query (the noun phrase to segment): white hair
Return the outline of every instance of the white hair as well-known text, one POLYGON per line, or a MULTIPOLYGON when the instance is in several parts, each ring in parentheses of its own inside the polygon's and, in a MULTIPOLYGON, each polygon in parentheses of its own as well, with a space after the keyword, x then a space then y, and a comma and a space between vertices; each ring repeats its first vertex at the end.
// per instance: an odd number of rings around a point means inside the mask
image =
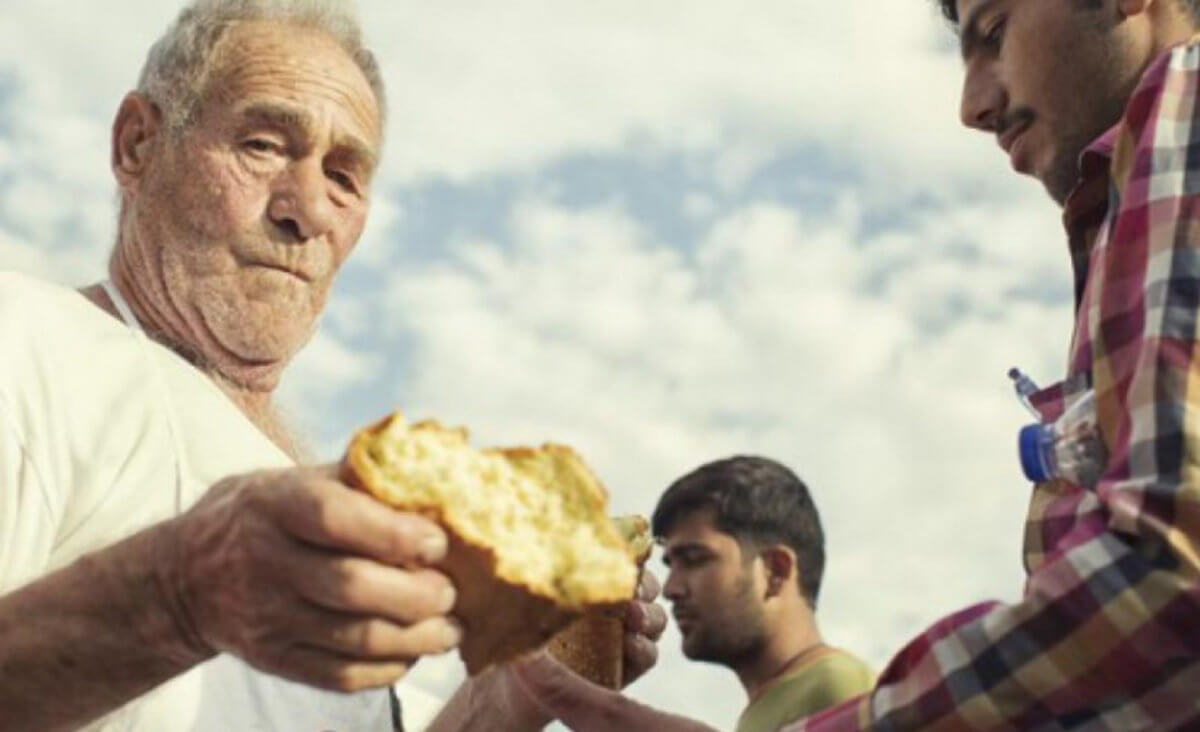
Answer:
POLYGON ((194 0, 184 8, 166 32, 150 49, 140 75, 137 90, 158 106, 169 129, 179 132, 195 121, 205 92, 217 45, 226 32, 237 23, 264 20, 319 30, 327 34, 344 49, 363 73, 373 91, 382 123, 386 116, 386 98, 381 75, 374 55, 363 44, 361 27, 350 0, 194 0))

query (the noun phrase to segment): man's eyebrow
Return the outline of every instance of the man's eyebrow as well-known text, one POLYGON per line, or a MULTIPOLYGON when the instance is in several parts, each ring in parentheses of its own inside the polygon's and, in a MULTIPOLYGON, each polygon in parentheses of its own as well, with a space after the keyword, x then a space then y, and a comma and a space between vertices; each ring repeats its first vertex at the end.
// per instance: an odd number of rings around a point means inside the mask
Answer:
POLYGON ((693 552, 706 552, 710 551, 708 547, 700 543, 686 543, 682 544, 678 544, 665 548, 663 555, 663 563, 669 565, 672 557, 693 552))
POLYGON ((982 0, 968 11, 967 15, 961 20, 959 28, 960 52, 963 59, 968 59, 980 42, 978 26, 980 17, 1000 0, 982 0))
POLYGON ((365 141, 356 136, 347 135, 339 137, 336 141, 336 147, 343 148, 353 164, 360 167, 365 174, 370 175, 375 171, 378 163, 378 152, 365 141))
POLYGON ((277 127, 304 130, 311 129, 314 125, 312 115, 304 108, 269 102, 255 102, 246 105, 238 110, 238 115, 246 120, 277 127))
MULTIPOLYGON (((256 102, 245 105, 237 113, 244 119, 250 122, 304 134, 309 133, 316 125, 312 114, 304 108, 295 106, 270 102, 256 102)), ((378 163, 378 154, 375 148, 357 136, 348 134, 338 136, 334 141, 334 147, 344 151, 344 156, 368 174, 373 173, 378 163)))

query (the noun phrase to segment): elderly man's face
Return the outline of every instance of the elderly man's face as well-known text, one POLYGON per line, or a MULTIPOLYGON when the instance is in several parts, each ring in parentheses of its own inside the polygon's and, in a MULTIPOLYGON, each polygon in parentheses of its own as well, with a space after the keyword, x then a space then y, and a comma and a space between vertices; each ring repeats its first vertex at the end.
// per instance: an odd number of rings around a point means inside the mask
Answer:
POLYGON ((137 237, 142 258, 160 279, 168 302, 193 332, 224 359, 248 366, 285 362, 307 339, 324 304, 333 276, 360 236, 368 210, 368 193, 380 139, 379 111, 368 81, 349 56, 330 38, 319 32, 264 22, 238 24, 222 39, 197 122, 177 139, 166 133, 135 192, 137 237))

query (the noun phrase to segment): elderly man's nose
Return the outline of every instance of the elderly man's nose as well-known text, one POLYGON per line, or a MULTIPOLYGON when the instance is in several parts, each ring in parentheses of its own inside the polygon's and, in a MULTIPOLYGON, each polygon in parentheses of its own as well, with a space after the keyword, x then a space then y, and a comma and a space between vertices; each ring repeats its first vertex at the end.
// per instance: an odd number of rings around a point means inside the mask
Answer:
POLYGON ((286 173, 272 197, 269 212, 271 219, 297 241, 305 241, 325 235, 334 224, 334 203, 330 197, 330 183, 321 166, 311 163, 301 163, 294 166, 286 173))

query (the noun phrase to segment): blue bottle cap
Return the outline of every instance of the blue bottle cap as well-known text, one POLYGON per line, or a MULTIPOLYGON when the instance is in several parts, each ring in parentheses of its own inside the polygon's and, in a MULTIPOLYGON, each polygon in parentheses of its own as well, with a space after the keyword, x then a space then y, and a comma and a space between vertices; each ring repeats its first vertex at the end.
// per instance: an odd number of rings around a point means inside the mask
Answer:
POLYGON ((1022 428, 1019 433, 1019 451, 1022 468, 1025 475, 1030 481, 1037 482, 1047 481, 1051 478, 1050 471, 1043 458, 1042 449, 1042 439, 1044 431, 1044 426, 1040 424, 1031 424, 1022 428))

